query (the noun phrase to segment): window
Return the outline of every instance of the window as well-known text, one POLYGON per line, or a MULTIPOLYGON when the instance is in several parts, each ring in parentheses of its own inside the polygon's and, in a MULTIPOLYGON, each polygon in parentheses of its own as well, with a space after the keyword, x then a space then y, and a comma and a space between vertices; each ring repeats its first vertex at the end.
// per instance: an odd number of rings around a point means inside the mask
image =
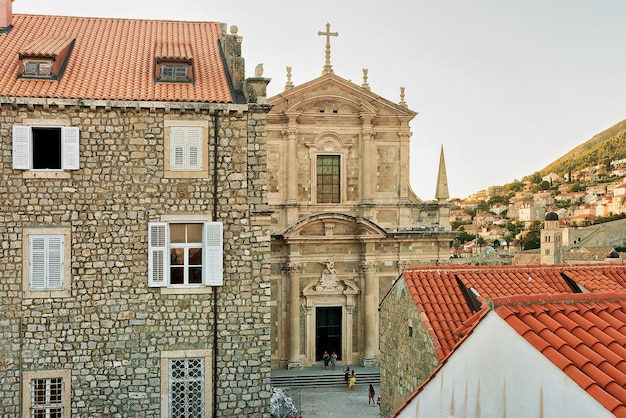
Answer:
POLYGON ((161 81, 189 81, 188 70, 190 65, 184 64, 161 64, 161 81))
POLYGON ((51 418, 58 418, 62 417, 63 408, 62 407, 62 386, 63 380, 60 378, 50 378, 46 379, 32 379, 31 384, 32 391, 31 398, 32 403, 31 407, 32 411, 31 417, 51 418))
POLYGON ((202 170, 202 140, 203 136, 201 127, 170 127, 170 170, 202 170))
POLYGON ((340 156, 336 155, 317 155, 317 169, 316 173, 317 179, 316 183, 317 189, 317 203, 340 203, 340 156))
POLYGON ((219 286, 223 284, 223 226, 221 222, 193 222, 185 223, 169 222, 156 222, 149 224, 148 238, 149 244, 148 264, 149 268, 149 285, 153 287, 182 286, 219 286))
POLYGON ((70 297, 71 291, 71 256, 70 252, 71 244, 71 231, 70 227, 54 228, 44 227, 40 228, 23 228, 23 262, 22 266, 23 276, 23 286, 24 296, 30 298, 70 297))
POLYGON ((48 78, 52 77, 52 61, 23 60, 23 75, 29 77, 37 77, 48 78))
POLYGON ((68 368, 63 370, 38 371, 34 372, 24 372, 23 377, 23 417, 36 418, 60 418, 71 416, 70 403, 71 390, 70 385, 71 372, 68 368))
POLYGON ((208 349, 193 350, 161 351, 161 417, 180 417, 209 418, 212 413, 212 380, 211 369, 205 366, 211 362, 212 351, 208 349))
POLYGON ((61 290, 63 283, 63 243, 64 239, 63 235, 29 235, 30 261, 30 270, 29 275, 30 281, 29 286, 30 290, 61 290))
POLYGON ((204 417, 204 358, 192 358, 190 359, 169 359, 169 412, 168 416, 175 417, 204 417))
POLYGON ((13 168, 27 170, 79 170, 79 131, 77 127, 34 127, 13 125, 13 168))
POLYGON ((209 175, 209 122, 205 120, 177 119, 164 119, 164 159, 163 163, 164 167, 164 177, 169 178, 207 178, 209 175))

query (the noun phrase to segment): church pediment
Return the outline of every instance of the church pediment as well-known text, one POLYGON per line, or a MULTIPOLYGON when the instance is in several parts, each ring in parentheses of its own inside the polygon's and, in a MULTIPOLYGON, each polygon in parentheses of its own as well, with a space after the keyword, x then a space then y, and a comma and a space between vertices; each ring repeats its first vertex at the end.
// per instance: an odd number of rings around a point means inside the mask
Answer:
POLYGON ((341 214, 316 214, 299 220, 285 230, 281 235, 286 238, 305 237, 344 237, 348 236, 352 237, 363 236, 382 236, 386 235, 385 231, 377 225, 370 221, 341 214))
POLYGON ((267 101, 274 107, 270 113, 315 113, 319 114, 320 110, 341 113, 367 113, 380 116, 391 115, 412 119, 417 113, 405 107, 385 99, 365 88, 342 78, 334 74, 326 74, 315 79, 274 96, 267 101))

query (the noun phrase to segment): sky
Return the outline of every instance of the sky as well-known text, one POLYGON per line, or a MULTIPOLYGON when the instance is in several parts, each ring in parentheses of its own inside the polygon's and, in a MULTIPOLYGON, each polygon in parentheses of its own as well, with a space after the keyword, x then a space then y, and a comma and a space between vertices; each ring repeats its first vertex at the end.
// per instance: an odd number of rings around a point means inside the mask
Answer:
POLYGON ((314 1, 264 0, 211 1, 207 0, 103 0, 14 0, 13 13, 181 20, 216 21, 237 26, 243 39, 242 49, 246 64, 246 77, 252 77, 257 64, 264 63, 264 77, 272 79, 267 89, 270 97, 284 90, 287 66, 292 66, 292 83, 299 85, 320 76, 325 62, 325 38, 317 35, 328 22, 339 36, 331 39, 331 62, 335 74, 360 85, 364 68, 368 68, 368 82, 373 92, 393 102, 400 102, 400 88, 404 87, 407 107, 419 113, 411 123, 411 186, 419 197, 427 201, 434 198, 440 149, 444 147, 450 196, 462 198, 493 185, 502 185, 540 170, 579 144, 626 118, 626 24, 626 0, 318 0, 314 1))

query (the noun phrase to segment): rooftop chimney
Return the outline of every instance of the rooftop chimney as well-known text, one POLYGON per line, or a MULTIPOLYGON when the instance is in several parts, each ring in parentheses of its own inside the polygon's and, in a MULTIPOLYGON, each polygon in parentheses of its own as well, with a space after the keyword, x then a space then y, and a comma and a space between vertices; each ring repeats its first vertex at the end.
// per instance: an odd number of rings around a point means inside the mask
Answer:
POLYGON ((12 4, 13 0, 0 0, 0 32, 8 32, 8 30, 12 24, 12 4))

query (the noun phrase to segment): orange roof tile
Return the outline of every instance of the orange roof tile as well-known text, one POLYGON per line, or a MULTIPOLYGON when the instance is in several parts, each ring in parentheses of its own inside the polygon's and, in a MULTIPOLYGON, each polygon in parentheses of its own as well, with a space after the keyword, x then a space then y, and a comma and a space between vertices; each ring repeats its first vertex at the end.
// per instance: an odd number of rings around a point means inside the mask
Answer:
POLYGON ((626 416, 626 293, 611 293, 609 294, 585 294, 531 297, 523 296, 506 300, 494 299, 495 311, 524 338, 599 402, 608 410, 617 416, 626 416))
POLYGON ((15 97, 138 101, 175 101, 229 103, 233 101, 229 80, 221 55, 219 44, 222 34, 221 24, 216 22, 191 22, 50 16, 13 14, 13 29, 7 34, 0 34, 0 96, 15 97), (24 52, 50 52, 58 49, 58 42, 67 39, 76 40, 63 75, 59 81, 22 78, 17 78, 20 71, 19 53, 24 52), (188 59, 192 54, 194 69, 194 83, 179 83, 155 82, 155 60, 156 46, 159 42, 166 45, 164 56, 188 59))
POLYGON ((474 266, 418 267, 405 269, 403 276, 413 300, 425 320, 425 324, 440 361, 455 348, 461 336, 465 335, 471 322, 466 323, 475 313, 465 297, 457 279, 468 289, 472 289, 478 293, 478 302, 489 299, 507 297, 513 299, 519 295, 544 295, 573 294, 573 290, 561 275, 563 273, 577 283, 585 282, 584 288, 588 291, 596 293, 605 289, 626 291, 626 266, 602 265, 505 266, 474 266))

